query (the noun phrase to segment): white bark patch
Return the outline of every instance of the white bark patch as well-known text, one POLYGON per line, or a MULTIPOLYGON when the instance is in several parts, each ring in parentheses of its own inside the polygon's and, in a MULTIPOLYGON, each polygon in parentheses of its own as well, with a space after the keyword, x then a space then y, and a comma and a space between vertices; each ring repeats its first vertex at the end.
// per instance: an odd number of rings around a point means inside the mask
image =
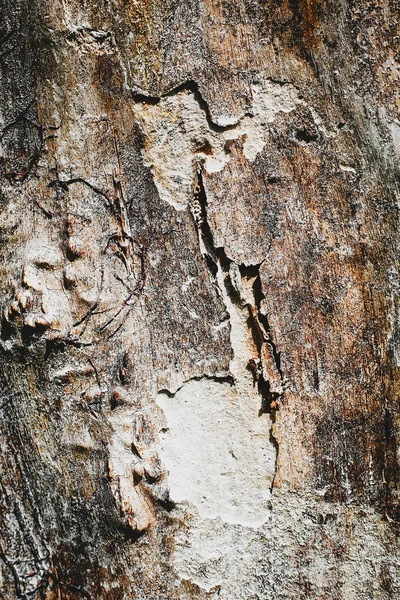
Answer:
POLYGON ((274 450, 269 441, 268 426, 265 419, 257 417, 259 407, 252 402, 251 395, 240 395, 226 383, 203 379, 199 381, 190 381, 181 388, 173 398, 160 394, 157 400, 166 415, 169 430, 161 437, 161 456, 169 472, 169 485, 171 498, 176 502, 188 501, 195 505, 203 517, 219 518, 228 523, 236 523, 251 527, 258 527, 266 521, 269 513, 268 504, 274 468, 274 450))
POLYGON ((185 90, 163 98, 155 105, 137 102, 135 109, 146 137, 144 155, 147 165, 151 168, 160 197, 178 210, 184 210, 192 193, 193 177, 193 160, 197 157, 202 157, 205 162, 204 167, 209 173, 221 171, 230 159, 225 147, 226 141, 245 136, 244 153, 249 160, 253 161, 266 144, 268 133, 267 125, 273 121, 279 112, 292 112, 300 102, 296 88, 288 83, 283 85, 266 80, 261 84, 252 85, 253 101, 251 113, 243 117, 236 126, 224 125, 228 128, 222 131, 210 126, 205 112, 200 106, 193 92, 185 90))
POLYGON ((269 519, 270 490, 275 471, 276 451, 270 439, 271 422, 269 415, 260 415, 261 399, 251 373, 247 368, 249 359, 253 357, 256 350, 247 323, 247 311, 237 307, 226 293, 221 268, 217 279, 230 315, 231 329, 231 341, 235 356, 231 363, 231 370, 236 384, 204 378, 189 381, 172 397, 164 393, 158 393, 157 402, 165 413, 168 426, 160 435, 160 455, 169 473, 168 479, 171 499, 177 503, 188 501, 196 507, 202 517, 212 519, 219 518, 226 523, 242 525, 248 527, 259 527, 269 519))

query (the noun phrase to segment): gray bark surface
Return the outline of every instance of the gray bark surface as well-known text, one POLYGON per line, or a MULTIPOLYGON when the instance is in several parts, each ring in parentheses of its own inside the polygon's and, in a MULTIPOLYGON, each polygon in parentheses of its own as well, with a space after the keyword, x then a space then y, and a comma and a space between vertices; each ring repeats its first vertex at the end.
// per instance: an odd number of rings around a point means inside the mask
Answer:
POLYGON ((314 0, 47 0, 0 0, 0 309, 0 599, 5 600, 176 600, 393 600, 400 597, 399 554, 399 179, 400 125, 398 0, 343 0, 337 3, 314 0))

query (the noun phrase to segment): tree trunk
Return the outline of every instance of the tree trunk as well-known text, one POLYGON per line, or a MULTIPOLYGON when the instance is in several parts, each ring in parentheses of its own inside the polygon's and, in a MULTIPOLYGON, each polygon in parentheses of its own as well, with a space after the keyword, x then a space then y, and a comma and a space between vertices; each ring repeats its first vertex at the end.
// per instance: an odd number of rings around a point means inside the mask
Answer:
POLYGON ((399 152, 399 6, 396 0, 322 2, 318 0, 0 0, 1 98, 0 102, 1 306, 0 399, 0 598, 46 600, 164 600, 197 599, 248 600, 399 599, 399 371, 400 359, 398 245, 399 152))

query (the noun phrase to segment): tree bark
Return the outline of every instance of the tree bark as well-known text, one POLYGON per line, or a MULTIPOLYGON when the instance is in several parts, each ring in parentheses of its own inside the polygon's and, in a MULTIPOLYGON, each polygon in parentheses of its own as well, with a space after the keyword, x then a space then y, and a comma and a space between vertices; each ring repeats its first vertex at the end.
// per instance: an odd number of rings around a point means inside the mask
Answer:
POLYGON ((106 599, 345 600, 399 599, 399 333, 398 222, 400 133, 399 110, 399 6, 397 0, 322 2, 318 0, 151 0, 0 0, 0 103, 1 305, 0 358, 0 598, 46 600, 106 599))

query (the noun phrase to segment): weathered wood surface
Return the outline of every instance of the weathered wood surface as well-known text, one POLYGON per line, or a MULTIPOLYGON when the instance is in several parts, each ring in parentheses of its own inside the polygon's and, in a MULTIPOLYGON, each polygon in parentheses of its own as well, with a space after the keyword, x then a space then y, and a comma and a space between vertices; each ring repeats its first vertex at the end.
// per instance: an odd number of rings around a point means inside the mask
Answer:
POLYGON ((0 599, 253 599, 386 600, 400 597, 398 536, 399 508, 399 343, 398 222, 400 131, 399 114, 399 6, 397 1, 243 0, 136 0, 0 0, 1 353, 0 358, 0 599))

